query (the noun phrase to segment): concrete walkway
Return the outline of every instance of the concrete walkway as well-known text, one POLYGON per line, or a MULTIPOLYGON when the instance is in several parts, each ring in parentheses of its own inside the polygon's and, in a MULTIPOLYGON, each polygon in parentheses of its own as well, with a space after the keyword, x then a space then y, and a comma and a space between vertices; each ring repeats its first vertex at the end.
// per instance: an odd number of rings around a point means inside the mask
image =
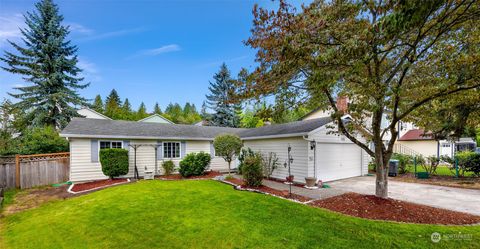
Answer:
MULTIPOLYGON (((431 206, 446 209, 478 215, 480 215, 480 190, 466 189, 439 186, 423 184, 394 181, 389 181, 389 197, 399 200, 431 206)), ((327 183, 333 188, 341 191, 350 192, 354 192, 362 194, 367 194, 371 195, 375 193, 375 177, 369 176, 364 176, 335 181, 327 183)))
MULTIPOLYGON (((347 192, 341 189, 332 188, 310 189, 294 186, 292 186, 292 193, 303 196, 308 197, 315 200, 328 198, 346 193, 347 192)), ((289 185, 282 183, 274 181, 268 180, 263 180, 262 184, 271 188, 273 188, 279 190, 289 190, 289 185)))

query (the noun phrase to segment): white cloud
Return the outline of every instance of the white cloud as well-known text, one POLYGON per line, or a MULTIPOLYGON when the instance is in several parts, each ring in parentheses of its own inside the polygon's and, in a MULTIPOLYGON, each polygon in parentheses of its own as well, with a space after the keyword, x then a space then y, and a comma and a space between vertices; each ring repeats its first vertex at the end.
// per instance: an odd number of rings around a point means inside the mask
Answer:
POLYGON ((79 56, 77 66, 84 71, 82 71, 82 75, 88 83, 88 81, 91 81, 96 82, 101 81, 102 77, 100 76, 98 68, 94 63, 89 61, 85 58, 79 56))
POLYGON ((2 47, 9 43, 6 41, 9 40, 13 42, 20 40, 20 39, 22 35, 19 28, 23 28, 27 25, 25 25, 23 16, 20 14, 11 14, 7 15, 3 14, 1 15, 0 16, 0 47, 2 47))
POLYGON ((93 34, 94 32, 93 30, 84 26, 80 24, 76 23, 67 22, 66 25, 69 26, 71 32, 73 32, 88 35, 93 34))
POLYGON ((141 53, 144 55, 153 56, 165 53, 173 52, 182 50, 181 49, 180 46, 176 44, 169 44, 171 45, 166 45, 158 48, 146 50, 145 50, 141 53))
POLYGON ((154 56, 166 53, 174 52, 182 50, 181 49, 181 47, 179 45, 175 44, 168 44, 170 45, 166 45, 156 48, 150 49, 138 51, 138 52, 131 56, 126 58, 126 59, 130 59, 135 58, 141 56, 154 56))
POLYGON ((136 28, 134 29, 128 29, 120 30, 93 35, 83 38, 79 39, 79 41, 88 41, 105 39, 121 36, 128 35, 128 34, 141 32, 145 30, 144 28, 136 28))

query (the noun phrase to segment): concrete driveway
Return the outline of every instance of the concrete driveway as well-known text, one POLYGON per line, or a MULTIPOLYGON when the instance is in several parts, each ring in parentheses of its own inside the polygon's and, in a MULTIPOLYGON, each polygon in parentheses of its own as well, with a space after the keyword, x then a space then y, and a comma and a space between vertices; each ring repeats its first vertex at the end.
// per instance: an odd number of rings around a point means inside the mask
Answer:
MULTIPOLYGON (((452 210, 462 212, 480 215, 480 190, 465 189, 422 184, 393 181, 389 181, 389 197, 399 200, 452 210)), ((354 192, 362 194, 369 194, 371 195, 375 193, 375 177, 369 176, 364 176, 329 182, 328 184, 333 188, 349 192, 354 192)))

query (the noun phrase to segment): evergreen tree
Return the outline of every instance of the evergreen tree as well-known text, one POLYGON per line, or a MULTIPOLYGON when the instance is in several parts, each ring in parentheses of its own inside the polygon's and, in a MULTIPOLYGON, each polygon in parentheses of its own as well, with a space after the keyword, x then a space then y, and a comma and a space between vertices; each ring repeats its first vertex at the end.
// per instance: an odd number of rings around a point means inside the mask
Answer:
POLYGON ((144 118, 148 116, 145 104, 142 102, 140 105, 138 110, 136 114, 137 118, 137 120, 143 119, 144 118))
POLYGON ((166 108, 164 114, 165 117, 175 123, 185 123, 184 119, 183 118, 183 110, 181 106, 177 103, 174 104, 170 103, 169 104, 166 108))
POLYGON ((2 68, 8 72, 21 75, 31 85, 13 88, 21 93, 8 93, 13 97, 21 100, 14 105, 20 109, 28 113, 28 125, 33 126, 51 125, 59 129, 66 125, 71 118, 78 115, 74 107, 87 104, 87 100, 78 94, 77 90, 85 88, 90 84, 81 84, 83 78, 78 76, 81 71, 78 67, 77 48, 67 38, 69 31, 68 26, 62 25, 63 17, 59 12, 59 7, 50 0, 43 0, 35 4, 36 11, 26 13, 25 18, 26 28, 20 30, 23 36, 24 46, 10 41, 8 42, 18 51, 19 55, 9 52, 5 52, 5 56, 1 58, 8 66, 2 68))
POLYGON ((94 100, 93 104, 92 105, 93 110, 98 111, 96 112, 103 113, 104 111, 104 104, 102 99, 100 95, 97 95, 94 100))
POLYGON ((240 119, 237 112, 239 108, 238 109, 238 105, 232 104, 233 96, 235 89, 230 73, 225 63, 223 63, 220 68, 219 72, 214 75, 214 82, 210 82, 209 90, 210 94, 206 95, 207 103, 211 109, 215 111, 212 115, 210 121, 212 125, 217 126, 234 127, 238 127, 240 119))
POLYGON ((154 112, 152 113, 156 114, 160 114, 161 115, 162 113, 161 109, 158 103, 159 102, 156 102, 154 108, 154 112))
POLYGON ((116 90, 114 89, 113 88, 109 95, 106 99, 105 104, 105 115, 113 119, 119 119, 121 115, 121 108, 120 110, 121 104, 122 106, 121 100, 116 90))
POLYGON ((126 98, 121 109, 122 109, 122 119, 125 120, 134 120, 135 118, 133 114, 133 113, 130 102, 129 102, 128 98, 126 98))

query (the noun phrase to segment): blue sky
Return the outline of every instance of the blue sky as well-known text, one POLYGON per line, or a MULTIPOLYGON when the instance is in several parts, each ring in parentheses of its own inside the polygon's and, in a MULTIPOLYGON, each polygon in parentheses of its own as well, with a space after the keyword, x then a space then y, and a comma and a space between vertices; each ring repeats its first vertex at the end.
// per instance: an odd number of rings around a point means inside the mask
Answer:
MULTIPOLYGON (((226 63, 235 76, 241 67, 253 68, 255 51, 241 43, 249 37, 252 24, 252 9, 255 3, 265 7, 276 6, 271 1, 235 0, 197 0, 162 1, 146 0, 75 0, 56 0, 67 24, 71 26, 71 41, 79 47, 79 66, 83 69, 86 80, 92 85, 80 93, 87 98, 93 98, 97 93, 105 97, 114 87, 122 98, 128 97, 135 109, 143 101, 147 106, 148 111, 152 111, 154 103, 158 101, 163 110, 169 102, 178 102, 182 104, 188 101, 200 107, 208 90, 209 81, 222 63, 226 63)), ((12 50, 5 40, 19 41, 18 27, 24 26, 22 14, 33 10, 35 1, 25 0, 0 0, 0 48, 2 56, 4 50, 12 50)), ((7 97, 7 92, 12 92, 12 87, 26 84, 20 77, 12 75, 4 71, 0 71, 0 98, 7 97)))

